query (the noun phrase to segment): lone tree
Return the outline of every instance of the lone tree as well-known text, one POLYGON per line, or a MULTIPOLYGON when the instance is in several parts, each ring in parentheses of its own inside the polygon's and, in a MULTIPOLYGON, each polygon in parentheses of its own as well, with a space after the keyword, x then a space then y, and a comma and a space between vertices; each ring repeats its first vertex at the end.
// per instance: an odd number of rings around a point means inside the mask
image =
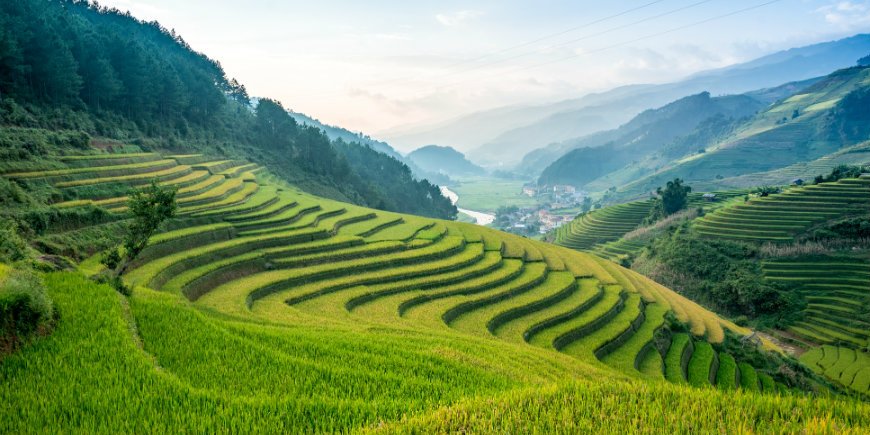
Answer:
POLYGON ((130 262, 134 260, 147 245, 149 239, 157 230, 162 222, 174 216, 177 209, 176 198, 176 189, 167 187, 162 187, 153 182, 150 186, 133 192, 130 196, 128 202, 128 207, 132 220, 128 226, 123 243, 123 256, 117 247, 109 250, 103 254, 102 262, 110 271, 110 281, 122 293, 129 294, 129 290, 123 284, 120 277, 126 269, 130 262))
POLYGON ((656 193, 658 197, 648 220, 653 221, 666 217, 687 207, 688 201, 688 195, 692 190, 690 186, 683 185, 683 180, 677 178, 672 181, 668 181, 665 188, 658 187, 656 193))

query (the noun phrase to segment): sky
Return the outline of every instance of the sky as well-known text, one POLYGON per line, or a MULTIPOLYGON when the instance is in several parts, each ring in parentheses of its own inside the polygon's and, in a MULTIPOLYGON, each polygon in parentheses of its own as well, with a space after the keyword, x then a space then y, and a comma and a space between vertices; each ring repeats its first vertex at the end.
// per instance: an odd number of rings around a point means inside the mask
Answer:
POLYGON ((443 0, 439 1, 357 0, 286 1, 276 0, 99 0, 99 4, 129 11, 139 19, 159 21, 165 28, 174 29, 195 49, 220 62, 229 76, 239 79, 253 96, 275 98, 287 108, 313 116, 326 123, 369 134, 376 137, 498 106, 556 101, 628 84, 669 82, 700 71, 750 60, 775 51, 870 31, 870 0, 624 0, 603 2, 594 0, 443 0))

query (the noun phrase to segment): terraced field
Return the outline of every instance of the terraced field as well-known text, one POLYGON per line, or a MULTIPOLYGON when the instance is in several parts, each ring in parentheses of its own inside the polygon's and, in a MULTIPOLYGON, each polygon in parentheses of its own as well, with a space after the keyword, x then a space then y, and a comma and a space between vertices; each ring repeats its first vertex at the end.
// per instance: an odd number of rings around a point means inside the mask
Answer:
POLYGON ((578 250, 589 250, 599 244, 617 240, 625 234, 639 227, 650 212, 652 205, 652 201, 637 201, 599 209, 585 214, 557 230, 556 244, 578 250))
POLYGON ((788 330, 800 339, 816 344, 835 344, 866 349, 870 335, 870 322, 857 316, 861 309, 870 288, 870 261, 860 257, 834 256, 814 256, 763 262, 763 268, 766 279, 795 285, 798 291, 804 295, 808 303, 803 319, 788 330))
MULTIPOLYGON (((857 391, 867 393, 862 381, 854 382, 854 372, 846 379, 830 367, 838 360, 831 355, 836 355, 838 349, 845 359, 850 360, 856 372, 866 369, 870 370, 870 360, 860 357, 870 351, 870 320, 859 314, 864 311, 870 285, 870 260, 862 256, 808 256, 768 261, 762 264, 766 279, 793 285, 808 301, 801 320, 790 326, 787 331, 778 334, 780 338, 810 349, 801 359, 811 368, 846 387, 858 386, 857 391)), ((836 368, 845 369, 842 365, 846 361, 841 361, 836 368)))
POLYGON ((693 227, 701 234, 712 237, 757 241, 780 242, 789 242, 794 240, 795 236, 808 230, 814 225, 850 213, 867 212, 870 208, 870 178, 859 178, 790 189, 782 193, 752 199, 746 203, 720 209, 696 221, 693 227))
MULTIPOLYGON (((31 410, 0 425, 5 433, 49 424, 45 417, 63 415, 59 403, 85 410, 115 409, 105 417, 89 411, 70 425, 86 431, 113 421, 113 430, 134 431, 133 422, 159 420, 156 431, 167 430, 187 415, 203 415, 192 423, 201 430, 263 428, 269 432, 344 431, 426 412, 470 398, 498 397, 520 389, 554 385, 626 384, 626 396, 634 389, 624 382, 717 384, 718 372, 699 349, 723 341, 727 329, 740 336, 749 333, 651 280, 601 258, 471 225, 373 210, 306 195, 250 164, 207 159, 187 165, 188 156, 149 159, 206 172, 180 189, 180 213, 129 268, 123 277, 135 292, 121 304, 111 288, 95 286, 72 274, 48 275, 48 285, 66 320, 46 342, 0 366, 0 376, 15 381, 0 387, 0 397, 13 403, 40 403, 31 410), (668 311, 685 324, 691 334, 675 334, 668 349, 658 347, 654 336, 665 328, 668 311), (76 394, 73 386, 56 392, 52 387, 86 384, 99 386, 106 401, 76 394), (60 356, 49 349, 70 343, 60 356), (116 403, 137 403, 135 407, 116 407, 116 403), (34 397, 57 397, 62 400, 38 400, 34 397)), ((781 388, 740 360, 734 362, 742 376, 732 374, 734 387, 769 392, 781 388)), ((98 179, 117 171, 103 159, 81 159, 75 180, 98 179)), ((123 195, 82 201, 105 201, 120 218, 124 217, 123 195)), ((55 173, 28 177, 61 184, 55 173)), ((82 264, 82 270, 97 271, 93 258, 82 264)), ((131 164, 118 156, 117 166, 131 164)), ((160 163, 150 173, 166 170, 160 163)), ((764 406, 784 406, 773 400, 764 406)))
POLYGON ((857 392, 870 395, 870 355, 866 349, 858 350, 852 348, 824 345, 813 349, 801 356, 801 361, 809 367, 848 388, 857 392))
MULTIPOLYGON (((652 205, 652 201, 637 201, 605 208, 580 216, 569 224, 558 229, 556 236, 556 244, 578 250, 591 252, 603 258, 617 261, 640 250, 649 239, 649 234, 634 230, 642 229, 643 220, 649 215, 652 205)), ((737 197, 741 197, 747 193, 741 189, 728 191, 715 192, 716 200, 712 202, 705 200, 702 193, 693 193, 689 195, 687 209, 703 207, 705 211, 711 211, 724 206, 737 197)))
MULTIPOLYGON (((807 306, 801 318, 783 331, 771 331, 777 338, 810 350, 805 357, 810 367, 834 381, 851 388, 853 384, 852 380, 845 381, 829 369, 833 361, 822 360, 817 364, 815 358, 821 351, 818 345, 825 345, 828 358, 837 347, 847 354, 867 352, 870 335, 870 320, 864 315, 870 283, 870 258, 863 249, 838 254, 820 255, 804 255, 764 260, 761 265, 765 278, 793 288, 807 300, 807 306)), ((693 226, 702 236, 748 241, 787 244, 828 220, 870 212, 870 179, 865 175, 859 178, 802 187, 794 187, 782 193, 723 208, 695 221, 693 226)), ((862 358, 853 358, 855 364, 859 365, 867 363, 862 358)))
MULTIPOLYGON (((153 179, 179 188, 179 216, 168 231, 158 235, 124 277, 132 285, 184 296, 197 306, 223 314, 303 324, 319 317, 462 331, 472 335, 529 343, 563 352, 591 362, 600 360, 627 373, 663 378, 662 358, 651 345, 654 332, 662 326, 665 312, 672 311, 690 326, 694 335, 715 342, 723 340, 723 329, 744 332, 662 286, 606 261, 467 224, 443 222, 374 211, 305 195, 265 174, 257 176, 257 165, 195 156, 168 158, 144 154, 111 158, 75 158, 75 168, 7 174, 10 178, 42 180, 62 189, 70 184, 94 186, 111 182, 135 186, 153 179), (179 168, 179 174, 160 179, 165 170, 179 168)), ((620 214, 592 212, 594 218, 623 221, 625 230, 637 225, 628 221, 646 216, 648 201, 624 206, 620 214)), ((123 214, 125 196, 98 199, 84 197, 69 206, 98 205, 123 214)))
POLYGON ((785 185, 796 179, 812 180, 815 176, 828 174, 836 167, 840 165, 854 165, 863 166, 870 165, 870 142, 864 142, 859 144, 844 148, 833 153, 809 162, 801 162, 781 168, 770 171, 727 178, 717 182, 723 185, 748 188, 760 185, 785 185))

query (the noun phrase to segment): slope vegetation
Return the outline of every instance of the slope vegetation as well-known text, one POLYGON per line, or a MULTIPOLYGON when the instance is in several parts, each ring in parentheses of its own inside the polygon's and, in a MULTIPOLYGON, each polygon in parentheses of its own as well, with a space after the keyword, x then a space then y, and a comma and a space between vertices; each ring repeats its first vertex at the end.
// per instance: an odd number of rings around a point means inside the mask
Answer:
MULTIPOLYGON (((749 333, 662 286, 606 260, 471 225, 377 211, 308 195, 280 181, 254 164, 195 156, 95 156, 75 157, 77 167, 8 173, 4 177, 61 187, 68 183, 99 186, 109 174, 129 173, 117 182, 134 184, 176 166, 189 166, 189 173, 159 182, 180 185, 180 213, 130 267, 123 278, 136 289, 129 300, 71 273, 49 274, 45 279, 63 317, 56 333, 0 363, 0 397, 7 403, 28 404, 25 411, 2 418, 4 433, 51 427, 96 432, 133 430, 133 422, 147 421, 156 432, 182 425, 204 431, 233 427, 268 432, 343 431, 433 412, 439 407, 487 397, 509 402, 525 391, 537 391, 542 399, 564 389, 592 387, 591 381, 610 380, 616 396, 630 393, 642 379, 649 381, 650 407, 691 408, 693 402, 725 403, 723 395, 667 386, 666 380, 703 385, 715 384, 720 370, 711 362, 710 345, 749 333), (670 353, 679 344, 702 350, 682 351, 676 368, 670 353), (688 328, 689 334, 669 334, 673 322, 688 328), (672 400, 676 391, 685 392, 685 399, 672 400), (80 394, 82 387, 101 394, 80 394), (64 409, 78 409, 73 418, 64 409), (146 165, 129 161, 146 158, 146 165)), ((788 379, 770 379, 739 360, 745 390, 780 393, 788 379)), ((769 407, 807 407, 806 399, 747 396, 749 414, 761 419, 769 407)), ((117 219, 125 219, 123 195, 100 195, 62 204, 69 209, 104 204, 117 219)), ((858 428, 867 425, 866 418, 833 402, 823 423, 858 428)), ((662 413, 650 412, 650 427, 679 428, 678 422, 660 421, 662 413)), ((814 413, 788 427, 815 427, 814 413)), ((84 271, 99 270, 94 258, 81 265, 84 271)))

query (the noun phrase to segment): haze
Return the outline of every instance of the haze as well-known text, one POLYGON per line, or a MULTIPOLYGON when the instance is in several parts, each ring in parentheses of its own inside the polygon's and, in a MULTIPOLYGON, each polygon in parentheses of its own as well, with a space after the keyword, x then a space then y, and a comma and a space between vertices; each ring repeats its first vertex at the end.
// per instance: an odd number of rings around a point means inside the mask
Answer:
POLYGON ((275 97, 289 108, 350 129, 383 136, 414 125, 438 122, 464 113, 505 105, 559 100, 625 84, 666 82, 699 71, 745 61, 774 51, 853 34, 870 29, 870 1, 781 0, 773 3, 766 1, 678 0, 606 2, 551 0, 537 2, 503 1, 404 2, 387 0, 366 2, 346 1, 314 2, 251 0, 242 5, 231 1, 107 0, 99 4, 126 10, 145 20, 156 20, 179 33, 196 49, 220 61, 228 73, 246 85, 251 94, 275 97))

